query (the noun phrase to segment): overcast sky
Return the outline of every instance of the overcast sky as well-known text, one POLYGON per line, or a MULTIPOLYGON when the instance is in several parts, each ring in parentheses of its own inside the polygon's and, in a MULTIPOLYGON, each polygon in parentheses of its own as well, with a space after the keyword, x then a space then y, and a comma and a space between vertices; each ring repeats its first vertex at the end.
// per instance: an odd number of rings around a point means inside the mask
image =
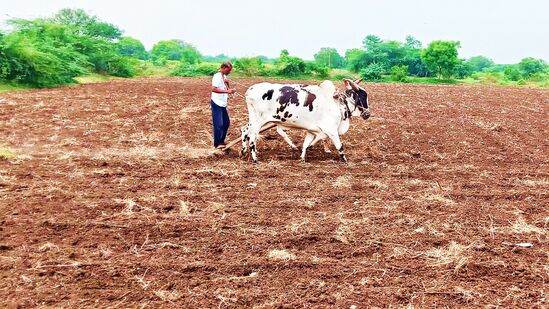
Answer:
POLYGON ((195 45, 203 54, 214 55, 222 53, 236 57, 263 55, 277 57, 281 49, 287 48, 291 55, 309 59, 322 47, 335 47, 343 56, 347 49, 361 47, 364 36, 374 34, 385 40, 404 40, 407 35, 412 35, 423 43, 424 47, 433 40, 456 40, 461 42, 460 57, 465 58, 477 55, 484 55, 499 63, 515 63, 528 56, 549 60, 549 0, 395 0, 377 1, 345 0, 341 1, 305 0, 278 0, 274 1, 246 0, 210 0, 206 1, 174 0, 136 1, 114 0, 0 0, 0 20, 4 25, 6 20, 14 17, 27 19, 48 16, 65 7, 81 8, 105 21, 116 25, 123 30, 125 35, 137 38, 149 49, 159 40, 180 39, 195 45))

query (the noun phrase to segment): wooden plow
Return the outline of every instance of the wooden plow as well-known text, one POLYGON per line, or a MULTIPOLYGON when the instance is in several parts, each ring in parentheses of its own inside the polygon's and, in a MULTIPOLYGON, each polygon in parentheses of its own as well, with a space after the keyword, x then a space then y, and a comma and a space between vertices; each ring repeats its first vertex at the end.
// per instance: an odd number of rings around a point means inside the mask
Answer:
MULTIPOLYGON (((227 144, 224 148, 221 149, 224 151, 228 151, 231 147, 240 142, 242 142, 242 138, 240 137, 235 139, 234 139, 227 144)), ((272 128, 277 126, 277 124, 275 123, 269 123, 261 128, 259 132, 260 133, 261 133, 272 128)))

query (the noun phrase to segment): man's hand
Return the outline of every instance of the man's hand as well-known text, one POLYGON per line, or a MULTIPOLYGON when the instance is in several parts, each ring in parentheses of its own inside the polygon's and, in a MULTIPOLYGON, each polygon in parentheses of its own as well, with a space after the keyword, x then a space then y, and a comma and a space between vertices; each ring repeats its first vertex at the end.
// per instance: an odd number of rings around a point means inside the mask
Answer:
POLYGON ((228 89, 227 92, 229 94, 234 94, 236 91, 236 89, 228 89))

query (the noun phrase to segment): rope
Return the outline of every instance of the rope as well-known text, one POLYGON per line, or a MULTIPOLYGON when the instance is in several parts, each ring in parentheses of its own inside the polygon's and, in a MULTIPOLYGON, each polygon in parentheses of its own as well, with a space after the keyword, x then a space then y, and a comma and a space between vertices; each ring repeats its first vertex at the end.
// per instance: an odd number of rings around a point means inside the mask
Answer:
POLYGON ((245 96, 241 94, 238 92, 234 92, 233 97, 239 95, 237 96, 241 96, 240 97, 245 99, 245 96))
MULTIPOLYGON (((231 79, 232 80, 228 80, 229 83, 233 83, 244 87, 246 88, 250 87, 248 86, 243 84, 235 81, 231 79)), ((245 96, 240 93, 236 91, 235 92, 233 95, 233 97, 239 96, 240 97, 245 99, 245 96)))
POLYGON ((241 86, 248 88, 249 86, 239 83, 231 79, 232 80, 229 80, 230 83, 234 83, 241 86))

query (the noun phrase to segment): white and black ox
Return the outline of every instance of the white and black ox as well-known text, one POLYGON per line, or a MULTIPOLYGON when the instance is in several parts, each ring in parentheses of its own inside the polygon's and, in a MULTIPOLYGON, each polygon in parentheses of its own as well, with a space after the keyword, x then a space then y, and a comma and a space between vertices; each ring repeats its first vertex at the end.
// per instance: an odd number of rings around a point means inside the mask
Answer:
POLYGON ((293 128, 305 130, 306 134, 303 144, 301 159, 305 160, 306 150, 321 140, 328 138, 332 141, 342 160, 346 161, 344 150, 340 136, 349 130, 351 116, 360 116, 367 120, 370 116, 367 91, 359 85, 360 81, 345 80, 346 92, 339 91, 331 81, 326 80, 319 85, 274 84, 265 82, 253 85, 247 91, 245 97, 249 115, 249 124, 242 128, 242 146, 241 155, 245 155, 247 151, 247 144, 249 143, 252 161, 257 163, 257 156, 256 139, 262 126, 269 123, 277 123, 277 131, 292 148, 297 149, 284 131, 285 128, 293 128))

